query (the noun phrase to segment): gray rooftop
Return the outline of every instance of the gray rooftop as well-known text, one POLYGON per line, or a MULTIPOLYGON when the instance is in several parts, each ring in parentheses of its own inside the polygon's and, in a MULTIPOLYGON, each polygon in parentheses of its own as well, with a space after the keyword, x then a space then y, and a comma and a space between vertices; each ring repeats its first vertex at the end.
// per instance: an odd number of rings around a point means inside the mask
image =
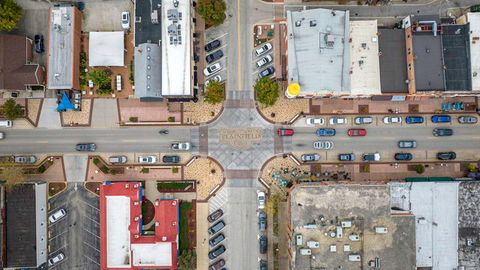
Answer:
POLYGON ((135 0, 135 46, 145 43, 154 43, 159 44, 162 37, 161 20, 161 0, 135 0), (152 18, 152 14, 158 15, 152 18))
POLYGON ((287 11, 288 35, 288 83, 298 82, 302 88, 301 95, 309 94, 316 95, 322 95, 331 93, 338 94, 342 92, 350 93, 350 77, 349 72, 350 68, 349 35, 349 11, 336 11, 328 9, 311 9, 297 12, 287 11))
POLYGON ((469 49, 469 24, 464 25, 443 25, 442 43, 443 47, 443 57, 445 65, 445 74, 446 90, 450 91, 461 90, 472 90, 470 72, 471 65, 469 49))
POLYGON ((143 101, 157 101, 162 99, 161 92, 162 81, 161 80, 162 73, 161 68, 162 64, 161 57, 161 47, 157 44, 143 43, 135 48, 135 75, 135 97, 139 98, 143 101))
POLYGON ((415 33, 413 36, 413 49, 415 57, 414 63, 415 67, 415 81, 417 91, 428 90, 445 90, 444 75, 442 54, 441 37, 440 35, 435 36, 430 33, 415 33))
POLYGON ((73 82, 74 76, 73 60, 74 54, 74 37, 75 33, 74 29, 75 17, 75 7, 69 6, 65 7, 52 7, 50 10, 50 15, 48 60, 48 84, 47 88, 52 89, 71 89, 75 86, 73 82))
POLYGON ((379 55, 380 63, 380 69, 381 89, 382 93, 408 93, 408 86, 406 82, 407 78, 406 53, 405 42, 405 33, 403 29, 379 29, 379 50, 381 54, 379 55))

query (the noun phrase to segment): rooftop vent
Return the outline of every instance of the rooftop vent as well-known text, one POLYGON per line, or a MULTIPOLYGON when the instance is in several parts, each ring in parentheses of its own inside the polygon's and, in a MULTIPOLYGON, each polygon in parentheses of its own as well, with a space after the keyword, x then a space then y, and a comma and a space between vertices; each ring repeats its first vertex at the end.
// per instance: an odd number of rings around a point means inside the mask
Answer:
POLYGON ((295 26, 298 27, 300 27, 302 22, 300 21, 302 20, 299 20, 295 22, 295 26))
POLYGON ((316 20, 311 20, 310 23, 310 27, 315 27, 317 24, 316 20))

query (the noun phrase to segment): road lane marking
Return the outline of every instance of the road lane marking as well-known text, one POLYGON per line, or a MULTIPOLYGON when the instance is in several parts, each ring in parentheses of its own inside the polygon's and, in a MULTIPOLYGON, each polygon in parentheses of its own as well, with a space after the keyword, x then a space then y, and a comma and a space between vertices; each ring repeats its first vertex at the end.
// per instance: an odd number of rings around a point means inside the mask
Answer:
POLYGON ((240 0, 237 0, 237 65, 238 63, 237 75, 238 89, 235 90, 242 90, 242 85, 241 85, 243 80, 241 76, 242 72, 240 71, 242 70, 241 53, 240 35, 240 0))

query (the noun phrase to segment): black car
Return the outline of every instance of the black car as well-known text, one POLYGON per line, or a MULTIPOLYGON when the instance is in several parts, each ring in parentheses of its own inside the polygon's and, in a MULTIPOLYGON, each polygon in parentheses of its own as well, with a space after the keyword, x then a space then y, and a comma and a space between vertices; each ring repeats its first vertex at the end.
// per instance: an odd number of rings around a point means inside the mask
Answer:
POLYGON ((442 160, 452 160, 456 159, 456 153, 454 152, 438 152, 437 155, 437 159, 442 160))
POLYGON ((180 157, 176 155, 166 155, 162 157, 162 162, 165 163, 179 163, 180 161, 180 157))
POLYGON ((452 136, 453 134, 453 130, 449 128, 435 128, 432 133, 433 133, 434 136, 452 136))
POLYGON ((275 71, 274 67, 270 66, 272 67, 269 67, 265 69, 260 72, 259 72, 258 76, 260 79, 266 77, 273 75, 275 71))
POLYGON ((264 235, 262 235, 259 239, 260 253, 263 254, 267 253, 268 245, 267 237, 264 235))
POLYGON ((344 154, 339 154, 338 157, 339 161, 354 161, 356 157, 355 158, 355 154, 351 153, 342 153, 344 154))
POLYGON ((92 152, 96 151, 96 144, 94 143, 80 143, 76 145, 75 149, 78 151, 85 151, 92 152))
POLYGON ((224 245, 221 245, 209 252, 208 257, 212 260, 218 257, 226 251, 226 249, 224 245))
POLYGON ((213 235, 217 233, 222 230, 225 226, 226 225, 223 221, 222 219, 221 221, 220 221, 216 223, 208 229, 208 233, 211 235, 213 235))
POLYGON ((223 57, 224 55, 222 50, 218 50, 206 56, 206 60, 209 64, 223 57))
POLYGON ((44 52, 44 39, 43 35, 35 35, 34 38, 34 45, 36 53, 38 53, 40 54, 44 52))
POLYGON ((394 157, 396 159, 394 160, 403 161, 407 161, 412 160, 413 156, 411 153, 396 153, 394 157))
POLYGON ((259 228, 260 231, 265 231, 267 227, 267 216, 265 212, 260 210, 258 218, 259 228))
POLYGON ((220 40, 214 40, 205 45, 205 51, 208 52, 209 52, 221 46, 221 44, 220 40))
POLYGON ((209 245, 212 247, 214 247, 224 240, 225 240, 225 237, 223 233, 221 233, 217 235, 209 240, 209 245))
POLYGON ((207 217, 207 219, 209 222, 213 222, 219 219, 223 214, 223 210, 222 209, 218 209, 215 211, 207 217))
POLYGON ((260 260, 260 270, 268 270, 268 263, 264 260, 260 260))
POLYGON ((221 267, 225 266, 225 261, 222 259, 220 259, 220 260, 211 265, 210 264, 209 270, 218 270, 225 269, 221 267))

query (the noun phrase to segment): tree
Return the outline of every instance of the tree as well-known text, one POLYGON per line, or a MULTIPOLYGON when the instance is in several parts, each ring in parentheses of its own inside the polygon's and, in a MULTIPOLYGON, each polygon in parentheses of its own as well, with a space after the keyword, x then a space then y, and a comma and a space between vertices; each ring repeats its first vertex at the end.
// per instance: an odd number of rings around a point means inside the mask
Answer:
POLYGON ((423 174, 425 170, 425 166, 421 164, 419 164, 415 166, 415 171, 419 174, 423 174))
POLYGON ((210 81, 206 87, 205 98, 205 102, 206 102, 210 104, 216 104, 222 102, 224 99, 224 94, 225 84, 220 82, 214 81, 210 81))
POLYGON ((207 26, 217 26, 223 23, 226 17, 226 5, 224 0, 199 0, 197 3, 196 10, 199 15, 204 19, 207 26))
POLYGON ((12 31, 16 26, 22 16, 22 8, 18 5, 12 0, 0 0, 0 31, 12 31))
POLYGON ((466 165, 466 169, 470 172, 476 172, 478 168, 477 167, 475 164, 470 163, 466 165))
POLYGON ((17 184, 19 184, 25 181, 25 177, 24 172, 22 167, 18 166, 16 166, 16 164, 12 162, 2 162, 4 163, 0 163, 0 180, 4 183, 7 188, 10 188, 17 184))
POLYGON ((105 70, 99 69, 91 69, 88 74, 88 79, 93 81, 94 85, 96 86, 97 92, 97 93, 102 94, 109 94, 112 92, 111 81, 111 73, 105 70))
POLYGON ((15 100, 11 98, 5 102, 5 103, 0 106, 0 112, 3 116, 9 120, 14 120, 19 117, 23 116, 24 111, 21 105, 17 104, 15 100))
POLYGON ((265 77, 256 82, 256 83, 254 87, 256 94, 257 101, 264 105, 269 106, 270 106, 274 105, 277 100, 279 96, 279 87, 277 83, 273 80, 267 77, 265 77))
POLYGON ((179 270, 187 270, 196 269, 196 263, 197 259, 196 252, 193 250, 183 250, 181 253, 180 257, 179 255, 179 270))

